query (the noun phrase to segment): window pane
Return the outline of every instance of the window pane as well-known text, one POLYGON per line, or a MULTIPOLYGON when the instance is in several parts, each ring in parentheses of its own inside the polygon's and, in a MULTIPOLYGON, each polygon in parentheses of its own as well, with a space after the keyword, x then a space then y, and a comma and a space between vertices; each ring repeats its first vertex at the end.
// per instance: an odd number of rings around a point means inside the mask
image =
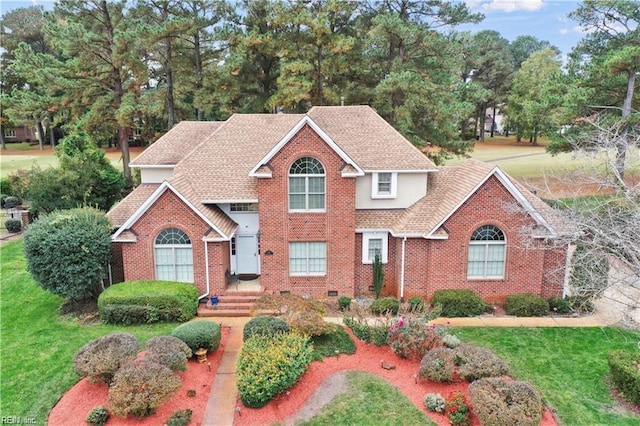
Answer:
POLYGON ((323 194, 324 192, 324 177, 310 177, 308 178, 309 182, 309 192, 312 193, 323 194))
POLYGON ((391 193, 391 183, 392 177, 391 173, 378 173, 378 193, 389 194, 391 193))
POLYGON ((156 279, 159 280, 166 280, 170 281, 174 280, 173 271, 173 266, 171 265, 157 265, 156 268, 156 279))
POLYGON ((176 281, 185 282, 193 282, 193 269, 192 265, 179 265, 177 266, 176 267, 176 281))
POLYGON ((304 194, 305 192, 305 178, 303 177, 290 177, 289 180, 289 187, 290 193, 295 194, 304 194))
POLYGON ((325 199, 324 195, 309 195, 309 209, 324 209, 325 207, 325 199))
POLYGON ((157 248, 155 249, 156 257, 156 264, 161 265, 166 265, 174 263, 173 262, 172 248, 157 248))
POLYGON ((313 243, 309 243, 309 273, 324 273, 326 270, 326 243, 315 242, 313 243))
POLYGON ((189 248, 177 248, 175 249, 176 253, 176 264, 183 265, 190 265, 193 263, 192 258, 192 250, 189 248))
POLYGON ((382 255, 382 239, 369 239, 368 242, 368 259, 372 262, 375 258, 376 253, 378 253, 381 257, 382 255))
POLYGON ((304 210, 306 206, 305 205, 305 195, 299 195, 291 194, 290 197, 290 209, 295 210, 304 210))

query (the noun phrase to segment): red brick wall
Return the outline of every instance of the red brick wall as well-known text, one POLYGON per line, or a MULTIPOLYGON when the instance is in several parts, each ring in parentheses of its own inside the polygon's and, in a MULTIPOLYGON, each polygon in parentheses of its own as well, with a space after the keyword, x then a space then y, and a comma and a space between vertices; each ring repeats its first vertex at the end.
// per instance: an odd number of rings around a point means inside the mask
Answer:
MULTIPOLYGON (((388 262, 383 264, 384 278, 384 285, 382 291, 382 296, 389 296, 398 297, 399 293, 400 271, 399 267, 400 263, 400 247, 398 243, 399 240, 388 236, 388 262)), ((358 233, 355 237, 355 249, 354 253, 355 261, 355 295, 375 296, 375 292, 368 289, 373 285, 373 277, 372 264, 362 264, 362 234, 358 233)))
MULTIPOLYGON (((506 296, 510 294, 529 292, 547 297, 551 295, 562 295, 566 247, 553 248, 527 236, 522 227, 533 224, 533 219, 524 215, 515 205, 515 200, 496 178, 492 177, 449 218, 444 225, 450 234, 448 240, 429 240, 418 238, 407 238, 405 248, 405 268, 404 299, 414 296, 431 298, 434 292, 441 289, 471 289, 489 302, 503 302, 506 296), (507 244, 505 275, 503 279, 467 279, 468 250, 471 234, 482 225, 496 225, 505 233, 507 244)), ((394 277, 396 284, 394 296, 400 297, 402 242, 402 238, 389 238, 389 262, 385 267, 385 272, 388 276, 395 269, 394 277)), ((366 294, 371 281, 371 265, 362 265, 361 257, 356 258, 356 294, 366 294)), ((359 234, 356 239, 356 255, 361 256, 362 238, 359 234)))
POLYGON ((258 179, 261 250, 261 282, 267 291, 289 291, 293 294, 326 297, 328 291, 337 291, 340 296, 344 295, 353 296, 355 228, 355 178, 343 178, 340 173, 344 162, 310 127, 305 126, 279 151, 269 163, 273 171, 272 178, 258 179), (326 174, 326 213, 290 213, 288 209, 288 171, 293 162, 303 156, 314 157, 322 163, 326 174), (325 276, 315 277, 289 276, 288 243, 296 241, 306 242, 319 241, 327 243, 327 272, 325 276), (267 255, 268 250, 274 254, 267 255))
MULTIPOLYGON (((172 227, 184 231, 189 237, 192 243, 193 255, 194 283, 203 295, 206 291, 206 264, 204 243, 202 239, 209 229, 207 224, 171 191, 167 190, 138 220, 130 229, 137 235, 137 243, 122 243, 122 254, 124 262, 124 277, 126 281, 155 279, 154 256, 154 241, 161 230, 172 227)), ((229 267, 229 243, 209 243, 210 282, 212 287, 221 285, 225 281, 224 271, 229 267)))

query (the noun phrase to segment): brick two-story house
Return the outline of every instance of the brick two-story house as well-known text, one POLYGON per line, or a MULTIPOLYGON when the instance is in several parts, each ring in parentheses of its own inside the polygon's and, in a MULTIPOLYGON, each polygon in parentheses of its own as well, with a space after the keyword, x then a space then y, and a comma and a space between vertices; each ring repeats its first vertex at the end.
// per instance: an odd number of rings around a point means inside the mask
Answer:
POLYGON ((203 295, 225 293, 228 275, 257 276, 263 290, 277 294, 281 292, 317 297, 370 294, 372 258, 379 252, 385 269, 385 293, 404 298, 415 296, 430 297, 436 289, 471 288, 489 301, 499 301, 509 294, 529 292, 545 296, 562 294, 566 279, 567 247, 554 243, 561 227, 555 211, 495 166, 472 160, 458 167, 438 167, 367 106, 340 107, 315 107, 306 114, 236 114, 224 122, 181 122, 141 154, 130 166, 140 168, 142 184, 108 213, 114 225, 114 276, 127 280, 163 279, 193 282, 203 295))

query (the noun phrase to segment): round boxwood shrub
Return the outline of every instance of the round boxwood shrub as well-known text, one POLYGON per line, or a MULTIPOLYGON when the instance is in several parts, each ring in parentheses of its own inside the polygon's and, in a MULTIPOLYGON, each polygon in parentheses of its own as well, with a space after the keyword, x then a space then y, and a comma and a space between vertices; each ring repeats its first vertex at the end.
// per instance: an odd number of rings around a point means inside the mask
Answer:
POLYGON ((461 378, 467 381, 471 382, 480 378, 502 376, 508 374, 509 368, 507 364, 490 350, 486 348, 468 344, 462 344, 454 349, 455 357, 455 363, 459 366, 458 371, 461 378))
POLYGON ((3 208, 5 207, 5 200, 8 196, 9 195, 3 193, 1 194, 0 195, 0 207, 3 208))
POLYGON ((5 227, 9 233, 16 233, 21 231, 22 227, 22 223, 20 220, 14 219, 10 219, 6 221, 5 222, 5 227))
POLYGON ((453 349, 442 347, 438 347, 427 352, 423 357, 420 364, 419 373, 420 378, 437 382, 452 382, 455 368, 455 353, 453 349))
POLYGON ((608 354, 608 362, 612 381, 617 389, 622 393, 623 398, 636 405, 640 406, 640 352, 628 350, 618 350, 608 354))
POLYGON ((373 314, 380 315, 388 314, 397 315, 400 307, 400 303, 398 299, 391 297, 387 297, 383 298, 377 299, 371 304, 370 309, 373 314))
POLYGON ((186 371, 187 367, 187 361, 192 355, 192 351, 186 343, 174 336, 160 336, 150 339, 145 346, 145 359, 164 365, 174 371, 186 371))
POLYGON ((556 313, 563 314, 568 314, 572 312, 571 304, 568 300, 557 296, 552 296, 546 299, 549 306, 549 310, 556 313))
POLYGON ((506 314, 524 317, 543 316, 549 314, 549 305, 547 301, 540 296, 529 293, 521 293, 523 294, 518 294, 507 296, 504 307, 506 314))
POLYGON ((172 333, 173 336, 181 340, 188 345, 190 349, 194 352, 201 348, 207 349, 209 351, 214 351, 219 347, 221 338, 221 330, 219 325, 213 322, 204 320, 199 320, 183 324, 175 328, 172 333))
POLYGON ((88 377, 91 382, 96 383, 101 382, 110 383, 117 370, 123 365, 137 356, 139 345, 137 338, 133 334, 116 332, 107 335, 92 341, 83 346, 77 351, 74 357, 74 364, 76 373, 83 377, 88 377))
POLYGON ((346 296, 343 296, 338 299, 338 306, 341 311, 343 311, 347 310, 350 306, 352 300, 351 298, 346 296))
POLYGON ((279 317, 267 316, 256 316, 246 323, 243 330, 243 341, 245 341, 251 337, 256 335, 267 336, 275 336, 276 334, 289 333, 291 329, 287 322, 279 317))
POLYGON ((145 417, 151 414, 175 392, 181 385, 181 381, 168 367, 146 360, 134 360, 121 367, 113 377, 113 381, 109 389, 109 406, 115 415, 124 417, 131 415, 138 417, 145 417))
POLYGON ((527 426, 536 426, 540 424, 543 407, 541 397, 533 387, 527 383, 504 378, 482 378, 470 384, 469 391, 473 408, 482 425, 527 426))
POLYGON ((103 426, 108 419, 109 415, 107 408, 103 406, 96 406, 89 412, 86 419, 87 423, 93 426, 103 426))
POLYGON ((412 312, 420 312, 424 311, 425 306, 425 302, 422 298, 418 297, 412 297, 408 299, 409 311, 412 312))
POLYGON ((22 201, 20 197, 14 196, 9 196, 5 198, 4 203, 4 207, 10 209, 8 208, 13 208, 22 204, 22 201))
POLYGON ((445 290, 439 290, 433 293, 432 304, 441 306, 441 316, 446 317, 467 317, 479 315, 486 311, 486 304, 478 295, 471 290, 467 289, 449 289, 445 290))

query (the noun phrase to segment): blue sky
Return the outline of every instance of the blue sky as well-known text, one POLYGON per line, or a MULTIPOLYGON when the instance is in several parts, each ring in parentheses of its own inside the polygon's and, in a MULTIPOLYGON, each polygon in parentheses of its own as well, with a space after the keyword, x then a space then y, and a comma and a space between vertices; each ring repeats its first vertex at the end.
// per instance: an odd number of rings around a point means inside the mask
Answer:
MULTIPOLYGON (((502 36, 512 42, 518 35, 531 35, 543 40, 547 40, 560 49, 565 57, 583 36, 576 22, 568 18, 566 14, 578 8, 578 0, 460 0, 465 2, 473 12, 481 12, 485 14, 485 20, 479 24, 458 26, 457 29, 474 32, 486 29, 491 29, 500 32, 502 36)), ((40 0, 24 1, 0 0, 0 13, 4 13, 8 10, 19 7, 27 7, 34 4, 44 5, 46 9, 51 9, 54 4, 54 0, 40 0)))

